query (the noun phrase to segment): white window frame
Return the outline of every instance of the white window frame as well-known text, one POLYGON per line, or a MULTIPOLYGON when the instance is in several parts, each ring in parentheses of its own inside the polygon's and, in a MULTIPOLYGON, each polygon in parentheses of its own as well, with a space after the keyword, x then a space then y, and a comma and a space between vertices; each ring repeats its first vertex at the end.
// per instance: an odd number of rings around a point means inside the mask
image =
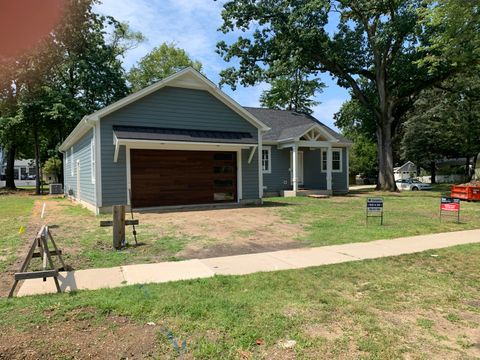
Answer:
MULTIPOLYGON (((343 164, 342 153, 342 149, 332 149, 332 173, 341 173, 343 170, 343 164), (338 170, 333 169, 333 153, 339 153, 339 160, 340 166, 338 170)), ((321 172, 327 172, 326 168, 324 168, 324 152, 326 155, 327 151, 322 149, 321 154, 321 172)), ((327 165, 326 163, 325 161, 325 165, 327 165)))
POLYGON ((262 149, 261 157, 262 169, 262 173, 266 174, 270 174, 271 173, 272 165, 271 146, 263 146, 262 149), (268 161, 268 169, 265 170, 263 164, 264 166, 263 157, 263 151, 267 151, 268 161))
POLYGON ((96 171, 95 152, 95 137, 93 136, 91 140, 90 146, 91 158, 91 184, 95 184, 96 171))
POLYGON ((70 150, 70 155, 71 171, 71 176, 74 176, 75 174, 75 169, 74 154, 74 150, 73 145, 70 150))

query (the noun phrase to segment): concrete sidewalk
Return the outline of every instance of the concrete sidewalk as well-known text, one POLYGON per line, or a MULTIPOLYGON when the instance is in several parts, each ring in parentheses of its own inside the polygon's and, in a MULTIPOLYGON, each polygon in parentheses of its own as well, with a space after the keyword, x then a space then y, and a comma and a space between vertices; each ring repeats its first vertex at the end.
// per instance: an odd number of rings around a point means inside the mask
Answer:
MULTIPOLYGON (((61 272, 59 278, 62 290, 67 291, 89 289, 110 288, 136 284, 155 283, 212 277, 216 275, 241 275, 264 271, 272 271, 301 268, 407 254, 464 244, 475 243, 480 243, 480 230, 462 231, 376 241, 319 247, 315 248, 306 248, 242 255, 151 264, 128 265, 119 267, 81 270, 69 272, 61 272)), ((18 292, 17 296, 35 295, 56 292, 53 280, 48 278, 44 283, 41 278, 24 281, 18 292)))

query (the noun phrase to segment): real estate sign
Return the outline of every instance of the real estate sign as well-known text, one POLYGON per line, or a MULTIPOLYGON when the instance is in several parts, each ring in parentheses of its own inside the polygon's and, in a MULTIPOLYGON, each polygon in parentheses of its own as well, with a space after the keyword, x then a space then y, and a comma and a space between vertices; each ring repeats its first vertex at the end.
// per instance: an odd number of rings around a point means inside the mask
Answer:
POLYGON ((366 221, 368 224, 368 218, 371 217, 380 217, 381 219, 381 225, 383 225, 383 217, 384 205, 384 201, 382 197, 376 197, 374 198, 367 198, 366 211, 366 221))
POLYGON ((460 216, 460 199, 456 198, 442 196, 441 198, 440 205, 440 220, 442 217, 443 212, 452 212, 457 213, 457 222, 459 222, 460 216))

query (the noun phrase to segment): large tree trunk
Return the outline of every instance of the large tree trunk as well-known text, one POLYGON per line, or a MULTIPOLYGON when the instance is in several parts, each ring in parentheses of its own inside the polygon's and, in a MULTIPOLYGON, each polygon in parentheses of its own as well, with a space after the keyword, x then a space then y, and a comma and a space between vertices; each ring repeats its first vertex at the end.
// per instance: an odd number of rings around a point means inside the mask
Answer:
POLYGON ((396 191, 397 189, 394 176, 393 165, 392 131, 392 125, 394 121, 393 112, 394 107, 387 90, 386 79, 385 63, 376 58, 376 81, 379 100, 379 106, 376 113, 377 119, 377 134, 379 165, 379 173, 377 186, 377 190, 390 191, 396 191))
POLYGON ((10 145, 7 149, 7 164, 5 173, 6 179, 6 188, 10 190, 15 190, 16 188, 14 176, 14 167, 16 152, 16 146, 14 145, 10 145))
POLYGON ((436 165, 435 161, 432 161, 430 164, 431 183, 432 184, 436 184, 436 165))
POLYGON ((390 191, 396 191, 397 189, 394 176, 393 167, 393 156, 392 141, 391 126, 387 123, 386 125, 380 126, 377 130, 378 157, 379 167, 378 181, 377 186, 377 190, 390 191))
POLYGON ((473 167, 472 172, 472 177, 476 180, 478 180, 476 173, 476 167, 478 159, 478 155, 479 155, 478 153, 474 156, 472 166, 473 167))
POLYGON ((470 162, 470 157, 468 156, 466 156, 465 171, 465 181, 468 182, 471 180, 470 162))

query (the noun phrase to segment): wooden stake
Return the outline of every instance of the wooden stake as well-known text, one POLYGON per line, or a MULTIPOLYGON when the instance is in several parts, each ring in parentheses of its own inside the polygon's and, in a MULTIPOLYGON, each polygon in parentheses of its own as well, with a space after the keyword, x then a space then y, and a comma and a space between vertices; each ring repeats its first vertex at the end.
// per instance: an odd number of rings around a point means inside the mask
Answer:
POLYGON ((125 205, 114 205, 113 208, 113 247, 116 249, 121 249, 122 244, 125 240, 125 205))

